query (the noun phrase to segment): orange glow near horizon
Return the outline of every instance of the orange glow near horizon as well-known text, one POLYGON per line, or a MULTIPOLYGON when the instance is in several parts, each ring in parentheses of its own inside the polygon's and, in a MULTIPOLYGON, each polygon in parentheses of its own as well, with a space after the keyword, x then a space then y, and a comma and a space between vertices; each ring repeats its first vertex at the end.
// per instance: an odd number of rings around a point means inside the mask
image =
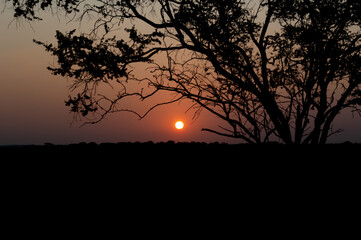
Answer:
POLYGON ((184 127, 184 123, 181 121, 177 121, 175 124, 175 128, 179 130, 183 129, 184 127))

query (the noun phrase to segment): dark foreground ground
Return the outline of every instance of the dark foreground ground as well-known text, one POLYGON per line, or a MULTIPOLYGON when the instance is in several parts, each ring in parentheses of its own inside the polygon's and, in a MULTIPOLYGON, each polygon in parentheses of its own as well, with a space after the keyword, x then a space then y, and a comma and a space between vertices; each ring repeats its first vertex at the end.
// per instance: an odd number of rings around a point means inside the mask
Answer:
POLYGON ((327 181, 327 185, 343 187, 360 182, 361 162, 361 144, 330 144, 319 146, 288 146, 280 144, 272 144, 252 145, 248 144, 192 143, 175 143, 171 141, 160 143, 147 142, 143 143, 84 143, 65 145, 54 145, 50 144, 27 146, 0 146, 0 168, 1 174, 10 176, 7 181, 11 182, 17 179, 22 179, 22 183, 26 183, 27 179, 38 179, 42 184, 50 180, 61 183, 83 182, 92 185, 103 182, 102 187, 109 184, 136 185, 165 185, 171 188, 175 185, 184 184, 199 189, 197 185, 193 186, 195 182, 210 186, 222 184, 217 187, 228 188, 234 184, 238 184, 250 186, 259 185, 270 185, 285 184, 292 188, 294 183, 299 184, 307 183, 316 187, 318 192, 323 187, 313 183, 327 181), (346 184, 339 184, 346 181, 346 184))
POLYGON ((248 230, 250 234, 257 235, 297 237, 324 236, 326 232, 337 238, 352 238, 345 235, 353 229, 359 228, 355 219, 359 211, 360 155, 361 145, 351 144, 343 144, 319 146, 288 146, 276 144, 260 145, 240 145, 193 143, 152 143, 128 143, 106 144, 85 143, 68 145, 10 146, 0 148, 0 167, 1 189, 3 208, 2 215, 6 223, 16 223, 12 234, 19 232, 19 227, 26 235, 43 233, 45 228, 52 234, 67 234, 66 229, 82 231, 78 235, 84 236, 84 232, 93 235, 97 230, 102 238, 113 229, 119 234, 129 233, 136 237, 140 233, 159 237, 164 235, 164 239, 194 236, 202 238, 206 232, 219 239, 235 237, 226 235, 234 229, 235 234, 246 235, 248 230), (24 228, 15 221, 23 221, 30 230, 24 228), (4 215, 5 210, 9 211, 9 215, 4 215), (36 218, 43 220, 37 223, 36 218), (105 224, 104 229, 98 227, 105 224), (339 229, 339 235, 334 231, 339 229), (339 226, 346 226, 345 230, 339 226))
POLYGON ((175 143, 171 141, 158 143, 149 142, 143 143, 84 143, 65 145, 54 145, 50 144, 27 146, 0 146, 0 171, 11 176, 29 176, 25 179, 32 179, 38 176, 42 182, 47 179, 56 179, 56 181, 74 181, 71 179, 95 179, 108 182, 118 182, 122 178, 128 185, 138 181, 141 185, 151 181, 160 181, 162 185, 174 182, 193 184, 194 181, 212 181, 239 182, 241 178, 246 184, 253 185, 258 182, 264 184, 271 180, 279 179, 283 184, 292 179, 298 182, 309 182, 311 185, 315 178, 322 180, 338 179, 337 182, 352 178, 346 182, 359 182, 361 169, 361 144, 330 144, 319 146, 288 146, 280 144, 272 144, 252 145, 248 144, 192 143, 175 143))
POLYGON ((237 160, 241 161, 258 160, 310 160, 314 159, 321 160, 334 160, 359 159, 361 151, 361 144, 345 143, 341 144, 313 145, 302 145, 288 146, 276 143, 256 145, 258 144, 244 144, 196 143, 198 142, 186 143, 177 143, 171 141, 158 143, 149 142, 141 143, 137 142, 133 143, 128 142, 122 143, 103 143, 99 144, 93 143, 84 143, 64 145, 55 145, 48 143, 41 145, 9 146, 0 146, 1 158, 6 159, 13 158, 21 155, 27 158, 35 158, 57 159, 55 158, 85 160, 90 158, 108 160, 145 160, 153 162, 157 160, 181 160, 185 161, 192 160, 237 160))

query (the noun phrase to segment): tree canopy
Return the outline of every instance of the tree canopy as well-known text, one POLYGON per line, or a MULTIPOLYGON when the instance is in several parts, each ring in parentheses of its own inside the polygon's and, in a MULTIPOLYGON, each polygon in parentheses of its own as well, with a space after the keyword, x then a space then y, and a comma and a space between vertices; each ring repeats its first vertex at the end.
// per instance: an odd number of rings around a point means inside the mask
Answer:
POLYGON ((141 101, 162 92, 171 92, 173 97, 151 108, 187 99, 193 102, 197 113, 206 109, 224 121, 225 125, 217 129, 203 129, 217 134, 241 139, 250 143, 268 142, 276 138, 287 144, 326 143, 329 136, 340 130, 332 128, 332 124, 337 115, 347 108, 361 115, 361 2, 357 0, 200 0, 112 0, 92 1, 70 0, 5 0, 14 9, 14 16, 32 21, 41 20, 38 13, 49 9, 63 11, 74 16, 74 20, 82 21, 88 15, 95 19, 93 29, 89 33, 65 32, 56 31, 56 44, 52 44, 36 41, 57 58, 58 65, 49 67, 51 73, 72 79, 75 96, 70 97, 66 102, 73 112, 85 117, 92 113, 96 118, 90 122, 98 122, 110 113, 120 111, 132 111, 141 118, 149 113, 139 114, 130 109, 120 109, 117 104, 127 97, 138 97, 141 101), (105 84, 116 85, 117 95, 112 97, 97 92, 99 86, 105 84), (148 71, 148 75, 140 77, 133 72, 135 67, 148 71), (141 83, 143 87, 130 91, 127 85, 133 82, 141 83))

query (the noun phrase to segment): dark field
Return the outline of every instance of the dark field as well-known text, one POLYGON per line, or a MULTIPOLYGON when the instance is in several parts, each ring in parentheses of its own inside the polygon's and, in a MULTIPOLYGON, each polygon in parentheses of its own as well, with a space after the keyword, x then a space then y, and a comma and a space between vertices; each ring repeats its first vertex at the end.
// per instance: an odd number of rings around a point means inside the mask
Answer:
MULTIPOLYGON (((352 194, 357 195, 360 172, 360 156, 361 144, 341 144, 318 146, 288 146, 277 144, 254 145, 242 144, 237 145, 194 143, 149 143, 84 143, 67 145, 15 146, 0 147, 0 168, 3 184, 12 193, 7 196, 17 196, 14 201, 21 205, 23 200, 39 196, 45 199, 41 203, 54 199, 60 202, 56 207, 71 204, 78 198, 82 200, 74 207, 82 206, 91 200, 95 207, 100 201, 102 207, 113 201, 112 206, 136 206, 132 209, 158 209, 153 206, 162 205, 169 209, 179 209, 181 213, 185 209, 196 209, 205 205, 207 214, 213 214, 214 206, 230 207, 229 212, 233 212, 236 206, 245 206, 245 209, 273 209, 272 217, 278 214, 278 208, 273 206, 282 206, 288 209, 298 209, 301 213, 311 205, 319 211, 319 206, 324 206, 328 214, 334 214, 334 203, 331 212, 325 203, 336 199, 348 202, 342 206, 348 207, 351 200, 355 199, 352 194), (314 203, 318 197, 324 195, 319 202, 314 203)), ((92 215, 93 205, 85 210, 92 215)))
POLYGON ((266 144, 232 144, 210 143, 199 143, 195 142, 187 143, 177 143, 170 141, 157 143, 149 142, 141 143, 137 142, 133 143, 103 143, 99 144, 93 143, 83 143, 64 145, 55 145, 48 143, 41 145, 9 146, 0 146, 0 151, 5 159, 12 158, 18 155, 22 155, 28 158, 33 157, 45 157, 49 159, 64 158, 81 160, 87 158, 93 158, 100 157, 105 160, 128 160, 132 159, 140 160, 155 161, 160 159, 165 160, 181 160, 185 161, 192 160, 230 160, 234 161, 267 160, 273 161, 278 160, 334 160, 359 159, 359 154, 361 151, 361 144, 344 143, 340 144, 312 145, 300 145, 288 146, 281 144, 274 143, 266 144))

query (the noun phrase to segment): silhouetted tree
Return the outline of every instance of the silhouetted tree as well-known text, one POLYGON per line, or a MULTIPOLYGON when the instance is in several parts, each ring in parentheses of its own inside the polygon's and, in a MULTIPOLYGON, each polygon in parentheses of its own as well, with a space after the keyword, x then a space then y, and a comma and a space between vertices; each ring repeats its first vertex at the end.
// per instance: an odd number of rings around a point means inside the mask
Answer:
MULTIPOLYGON (((66 103, 75 112, 85 117, 92 111, 98 118, 91 122, 98 122, 111 112, 132 110, 118 108, 120 100, 132 96, 144 100, 162 92, 174 92, 173 98, 151 108, 185 99, 193 101, 197 114, 204 108, 223 120, 228 125, 220 130, 208 129, 203 130, 255 143, 268 142, 273 137, 277 137, 287 144, 298 143, 325 143, 328 137, 339 130, 332 130, 333 120, 341 111, 348 108, 360 115, 361 95, 361 0, 249 0, 121 0, 117 1, 43 0, 8 1, 15 11, 15 17, 24 17, 29 20, 39 20, 38 12, 47 9, 62 9, 81 21, 89 15, 95 20, 91 33, 75 35, 75 30, 67 33, 56 32, 57 45, 37 42, 58 58, 58 66, 48 68, 55 74, 68 77, 74 80, 73 90, 78 92, 76 97, 71 97, 66 103), (99 93, 100 86, 107 84, 114 86, 119 92, 113 97, 99 93), (135 74, 138 68, 142 69, 148 74, 135 74), (138 83, 139 87, 135 88, 132 82, 138 83)), ((139 115, 142 119, 147 113, 139 115)))

